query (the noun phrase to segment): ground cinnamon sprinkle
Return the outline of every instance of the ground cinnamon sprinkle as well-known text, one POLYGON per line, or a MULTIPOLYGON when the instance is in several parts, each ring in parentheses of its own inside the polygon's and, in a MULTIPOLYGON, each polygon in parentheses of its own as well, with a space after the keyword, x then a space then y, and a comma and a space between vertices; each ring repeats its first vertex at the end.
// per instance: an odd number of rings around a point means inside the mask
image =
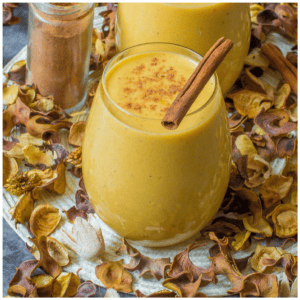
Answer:
MULTIPOLYGON (((37 9, 35 5, 31 4, 32 13, 31 16, 31 33, 29 37, 29 47, 28 68, 29 66, 28 83, 35 83, 39 92, 43 96, 53 95, 56 103, 65 109, 73 107, 83 99, 86 95, 86 87, 88 74, 91 39, 92 28, 93 24, 93 8, 92 4, 84 13, 80 10, 71 14, 55 15, 42 12, 37 9)), ((56 6, 68 6, 73 5, 76 3, 57 3, 56 6)))
POLYGON ((131 71, 132 74, 139 75, 138 80, 135 80, 131 77, 127 77, 125 84, 126 86, 123 90, 125 98, 130 97, 133 97, 137 90, 141 91, 142 95, 139 101, 142 101, 143 105, 134 104, 135 100, 132 98, 132 102, 124 104, 119 103, 120 106, 128 109, 132 109, 139 112, 142 112, 142 108, 148 107, 145 104, 146 102, 151 110, 156 110, 157 106, 150 103, 156 102, 160 99, 157 98, 158 95, 162 96, 163 95, 170 98, 173 98, 174 94, 179 92, 182 88, 186 80, 183 76, 182 76, 175 81, 174 77, 176 76, 177 71, 172 67, 165 68, 167 67, 158 58, 154 57, 149 63, 148 67, 150 66, 152 67, 161 64, 161 66, 157 69, 147 68, 144 63, 136 67, 131 71), (147 82, 156 82, 155 87, 147 88, 147 82), (166 84, 164 78, 165 78, 173 84, 166 84), (152 74, 151 74, 145 75, 145 72, 150 72, 148 71, 152 70, 152 74), (128 87, 130 84, 131 88, 128 87))

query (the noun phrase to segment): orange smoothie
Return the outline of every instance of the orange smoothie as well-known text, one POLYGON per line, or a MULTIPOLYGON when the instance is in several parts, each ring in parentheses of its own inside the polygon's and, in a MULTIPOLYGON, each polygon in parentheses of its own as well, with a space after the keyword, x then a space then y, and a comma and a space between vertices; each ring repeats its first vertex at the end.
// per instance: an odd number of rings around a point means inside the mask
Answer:
POLYGON ((122 50, 132 46, 144 43, 157 42, 165 42, 178 44, 189 48, 195 51, 201 55, 204 55, 215 41, 221 37, 228 38, 233 41, 234 46, 222 63, 217 71, 222 91, 225 92, 231 87, 241 72, 249 48, 251 23, 250 22, 249 4, 245 3, 118 3, 116 27, 116 40, 118 49, 122 50))
POLYGON ((146 46, 138 46, 117 55, 107 66, 93 103, 87 124, 83 149, 83 174, 85 185, 93 207, 102 220, 121 236, 146 246, 167 246, 184 240, 195 234, 208 223, 217 211, 222 201, 228 185, 231 155, 230 138, 226 110, 217 78, 213 76, 199 95, 177 130, 167 131, 161 124, 161 119, 198 64, 200 56, 180 46, 154 44, 146 46))

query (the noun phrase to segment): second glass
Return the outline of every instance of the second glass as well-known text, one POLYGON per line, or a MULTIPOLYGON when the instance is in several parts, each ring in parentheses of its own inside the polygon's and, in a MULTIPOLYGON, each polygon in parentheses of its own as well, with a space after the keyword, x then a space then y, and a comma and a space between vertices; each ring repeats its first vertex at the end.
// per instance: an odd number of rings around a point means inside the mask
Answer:
POLYGON ((221 88, 224 93, 228 91, 238 77, 241 71, 248 52, 250 41, 250 33, 251 27, 249 5, 248 3, 139 3, 118 3, 116 26, 116 40, 117 46, 120 51, 138 44, 153 42, 165 42, 178 44, 189 48, 195 51, 201 55, 205 54, 213 43, 221 37, 227 38, 233 41, 234 46, 228 54, 220 66, 217 71, 220 81, 221 88))

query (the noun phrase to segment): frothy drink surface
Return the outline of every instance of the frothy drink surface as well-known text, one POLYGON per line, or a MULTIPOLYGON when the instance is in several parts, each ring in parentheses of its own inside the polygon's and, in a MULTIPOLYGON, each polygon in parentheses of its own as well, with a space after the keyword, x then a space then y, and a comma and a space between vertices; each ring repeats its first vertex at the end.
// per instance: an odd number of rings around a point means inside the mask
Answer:
MULTIPOLYGON (((106 77, 106 84, 108 93, 113 101, 129 113, 149 118, 158 119, 162 118, 197 66, 197 63, 182 55, 178 54, 163 52, 151 53, 133 55, 123 60, 114 66, 108 73, 106 77)), ((215 86, 214 82, 211 78, 192 106, 190 112, 194 111, 201 107, 209 98, 212 94, 215 86)))

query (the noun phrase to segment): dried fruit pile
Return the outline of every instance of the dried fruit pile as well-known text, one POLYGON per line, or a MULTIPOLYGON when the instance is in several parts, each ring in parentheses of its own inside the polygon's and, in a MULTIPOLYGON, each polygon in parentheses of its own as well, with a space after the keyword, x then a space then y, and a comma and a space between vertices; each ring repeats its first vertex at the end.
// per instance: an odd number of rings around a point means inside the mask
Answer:
MULTIPOLYGON (((33 244, 27 247, 35 259, 23 262, 18 268, 9 285, 8 295, 30 297, 88 297, 96 294, 96 287, 91 281, 79 282, 80 268, 76 274, 62 271, 70 262, 68 247, 79 257, 98 262, 94 273, 106 288, 128 293, 133 291, 133 278, 131 272, 137 271, 140 276, 161 281, 163 289, 150 295, 144 295, 140 290, 135 290, 137 297, 205 297, 200 288, 210 283, 218 285, 218 275, 225 275, 231 284, 228 293, 243 296, 262 296, 266 297, 295 296, 297 292, 297 257, 285 250, 285 246, 297 242, 297 55, 294 47, 285 57, 268 39, 273 33, 283 35, 296 45, 297 5, 265 5, 253 4, 251 8, 253 27, 252 45, 256 45, 246 59, 245 66, 240 78, 225 99, 228 112, 232 141, 233 160, 229 186, 219 213, 211 223, 201 231, 203 239, 208 238, 215 243, 210 249, 199 239, 171 259, 167 258, 153 259, 142 254, 125 240, 119 249, 113 249, 117 254, 125 252, 130 261, 124 265, 123 260, 109 261, 104 259, 105 245, 101 230, 93 219, 94 210, 90 204, 82 178, 75 196, 76 205, 63 212, 72 226, 72 232, 62 230, 61 242, 50 235, 61 225, 62 216, 57 208, 49 204, 39 204, 40 195, 46 190, 52 193, 65 194, 67 170, 77 177, 81 178, 81 149, 85 128, 85 121, 72 122, 73 118, 84 112, 76 112, 69 115, 53 102, 53 97, 39 95, 35 87, 25 85, 26 61, 17 62, 5 76, 15 84, 3 84, 3 103, 7 106, 3 113, 3 185, 10 194, 17 196, 18 200, 9 212, 16 224, 21 223, 27 227, 33 244), (189 252, 205 246, 211 263, 209 268, 194 265, 189 257, 189 252), (236 259, 232 256, 250 248, 256 241, 260 241, 253 254, 236 259), (63 145, 61 135, 68 132, 68 143, 74 149, 69 153, 63 145), (283 279, 279 282, 276 275, 281 274, 283 279), (251 272, 242 273, 251 265, 251 272)), ((95 29, 92 43, 91 68, 100 71, 115 52, 114 27, 116 8, 109 4, 101 32, 95 29)), ((87 103, 89 107, 98 83, 92 87, 87 103)))

